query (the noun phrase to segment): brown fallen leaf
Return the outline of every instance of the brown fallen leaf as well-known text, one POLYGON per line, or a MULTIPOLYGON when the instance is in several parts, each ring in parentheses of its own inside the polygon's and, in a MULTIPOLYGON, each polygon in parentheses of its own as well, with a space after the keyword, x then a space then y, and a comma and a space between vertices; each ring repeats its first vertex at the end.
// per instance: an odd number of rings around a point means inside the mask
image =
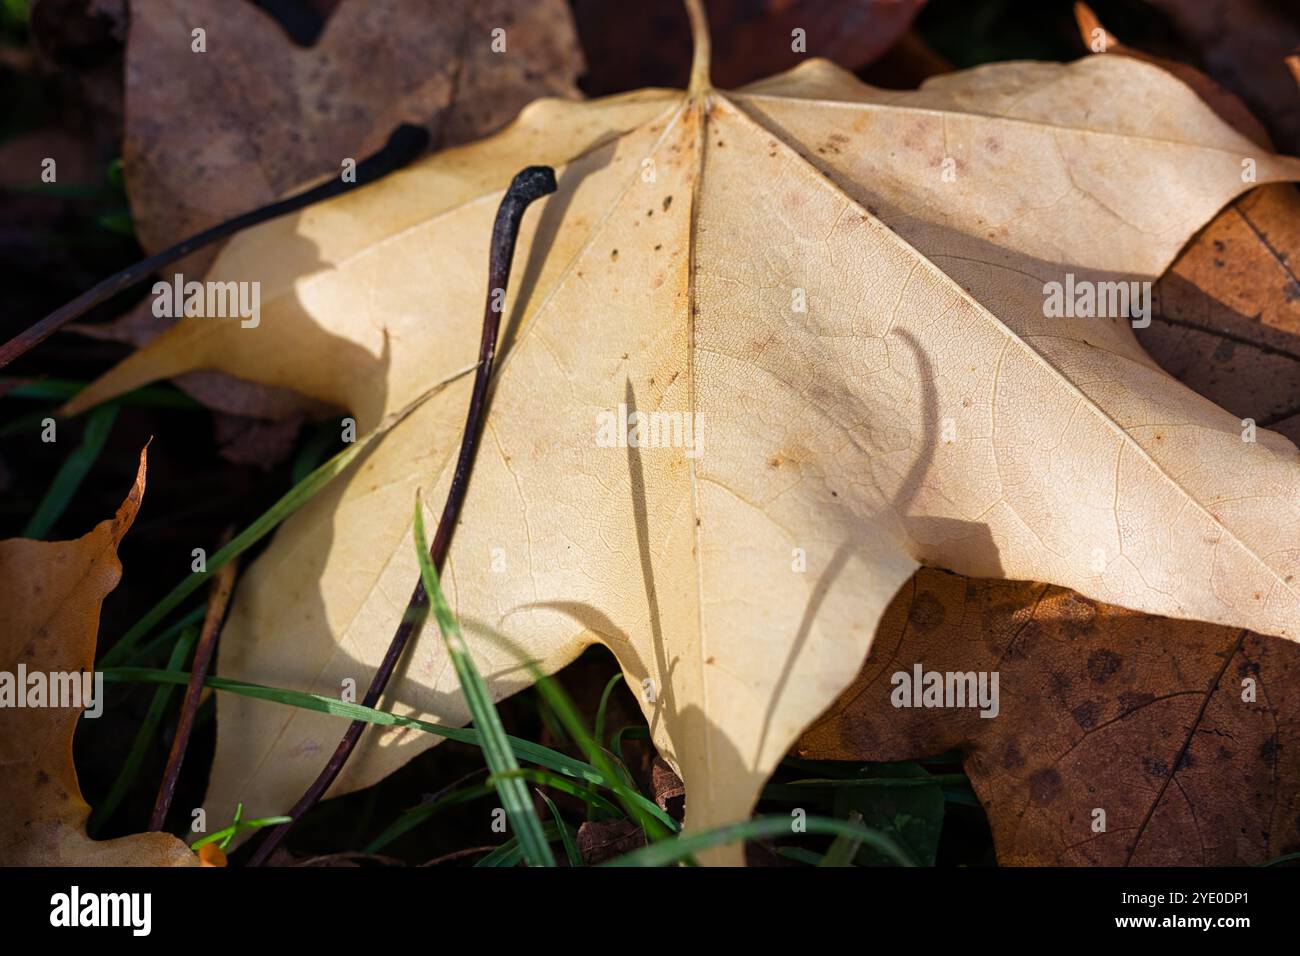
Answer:
POLYGON ((1254 191, 1233 202, 1195 238, 1155 286, 1153 325, 1137 334, 1140 342, 1160 365, 1189 386, 1240 417, 1300 442, 1300 394, 1294 385, 1300 380, 1300 285, 1295 270, 1300 261, 1300 191, 1291 185, 1270 185, 1254 191))
POLYGON ((269 15, 252 4, 213 0, 133 0, 126 64, 127 115, 123 165, 138 237, 149 253, 269 201, 313 178, 339 175, 345 158, 358 159, 377 149, 400 123, 418 124, 429 130, 435 150, 499 129, 536 96, 575 96, 574 80, 583 65, 564 0, 345 0, 334 10, 315 45, 299 49, 269 15), (193 52, 192 30, 206 30, 206 53, 193 52), (492 50, 493 29, 505 30, 505 53, 492 50))
MULTIPOLYGON (((377 149, 403 121, 428 128, 435 148, 463 142, 499 128, 527 103, 540 96, 576 96, 574 81, 584 65, 564 0, 345 0, 332 12, 318 41, 309 48, 296 47, 272 17, 252 3, 223 0, 134 0, 127 48, 124 171, 137 237, 149 254, 278 197, 311 179, 341 175, 344 159, 358 160, 377 149), (194 29, 205 30, 206 53, 192 50, 194 29), (505 53, 492 50, 495 29, 505 30, 505 53)), ((296 431, 273 424, 303 416, 321 418, 328 410, 285 389, 275 389, 203 370, 178 378, 177 385, 210 408, 262 421, 226 427, 240 435, 221 444, 225 458, 274 463, 290 450, 296 431)), ((175 321, 153 316, 151 295, 115 323, 74 326, 76 332, 143 347, 175 321)), ((208 268, 219 248, 194 253, 170 270, 197 278, 208 268)), ((308 243, 294 253, 311 259, 308 243)))
MULTIPOLYGON (((73 736, 82 713, 79 706, 6 707, 0 707, 0 842, 0 866, 194 866, 199 861, 182 841, 166 833, 143 833, 106 841, 92 841, 84 830, 90 811, 80 792, 72 752, 73 736)), ((135 483, 117 514, 76 541, 46 542, 18 539, 0 540, 0 602, 5 622, 0 631, 0 674, 15 682, 21 666, 28 675, 80 675, 92 671, 101 603, 122 576, 116 548, 135 518, 144 492, 146 467, 143 451, 135 483)))
POLYGON ((1035 583, 974 580, 925 568, 899 593, 883 619, 868 662, 854 682, 800 740, 795 751, 810 759, 885 761, 960 750, 971 781, 988 814, 999 862, 1006 865, 1249 865, 1300 849, 1300 654, 1292 643, 1232 628, 1149 616, 1094 602, 1065 589, 1035 583), (891 699, 919 664, 925 672, 998 674, 999 708, 991 719, 971 707, 896 707, 891 699))
POLYGON ((656 756, 652 764, 651 790, 656 804, 662 809, 668 812, 676 819, 681 820, 683 816, 685 791, 683 782, 669 764, 660 757, 656 756))
POLYGON ((595 866, 623 855, 645 845, 645 834, 635 821, 626 819, 603 821, 584 821, 579 826, 576 838, 578 849, 584 863, 589 866, 595 866))
MULTIPOLYGON (((647 90, 587 103, 538 101, 497 137, 440 153, 365 190, 249 232, 226 247, 211 278, 263 281, 263 321, 257 329, 188 318, 88 388, 72 409, 204 364, 351 408, 362 434, 440 382, 448 383, 391 431, 346 475, 290 518, 242 581, 221 642, 222 675, 332 695, 346 678, 363 684, 386 649, 418 571, 409 517, 417 488, 441 500, 459 441, 484 293, 483 256, 500 191, 523 164, 558 166, 559 190, 523 221, 487 431, 443 578, 492 693, 500 698, 530 683, 514 653, 484 635, 502 631, 548 672, 600 641, 617 656, 662 755, 686 782, 688 830, 747 817, 772 767, 858 671, 884 609, 921 563, 986 577, 1043 578, 1113 604, 1287 636, 1299 636, 1300 455, 1287 439, 1267 431, 1243 443, 1239 419, 1179 384, 1141 351, 1125 318, 1050 315, 1046 282, 1154 281, 1193 234, 1242 191, 1242 156, 1257 155, 1259 183, 1300 177, 1300 160, 1265 153, 1222 121, 1178 78, 1126 56, 1094 56, 1069 64, 1008 62, 933 78, 916 91, 880 91, 821 59, 730 93, 712 87, 703 35, 687 91, 647 90), (620 431, 633 410, 659 432, 646 443, 620 431), (308 262, 291 255, 306 239, 318 248, 308 262)), ((336 720, 229 695, 219 701, 217 755, 205 804, 210 812, 281 813, 316 775, 340 735, 336 720)), ((469 717, 439 642, 420 641, 386 696, 398 710, 458 724, 469 717)), ((332 793, 374 783, 432 743, 429 734, 370 730, 332 793)), ((735 847, 707 858, 738 862, 735 847)))

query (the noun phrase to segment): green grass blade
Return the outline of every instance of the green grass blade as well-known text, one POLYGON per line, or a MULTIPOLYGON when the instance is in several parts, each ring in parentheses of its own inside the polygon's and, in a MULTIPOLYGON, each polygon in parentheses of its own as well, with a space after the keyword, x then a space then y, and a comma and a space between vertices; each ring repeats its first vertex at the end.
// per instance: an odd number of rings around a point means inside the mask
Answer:
MULTIPOLYGON (((523 858, 522 850, 516 837, 511 838, 475 863, 475 867, 516 867, 523 858)), ((545 823, 544 832, 548 842, 556 840, 558 836, 557 828, 554 823, 545 823)))
POLYGON ((44 497, 22 532, 22 537, 41 540, 65 510, 101 452, 117 417, 118 408, 114 406, 97 408, 89 417, 84 428, 81 444, 67 457, 60 467, 44 497))
MULTIPOLYGON (((445 726, 329 697, 235 680, 213 675, 205 679, 204 686, 221 691, 380 726, 410 727, 439 737, 481 747, 480 733, 475 729, 445 726)), ((617 779, 606 776, 590 764, 521 738, 508 737, 511 748, 519 758, 572 778, 587 781, 610 791, 617 779)), ((189 678, 189 672, 140 667, 117 667, 102 669, 105 682, 130 682, 185 685, 189 678)), ((676 830, 676 822, 655 804, 639 794, 634 794, 642 810, 655 816, 664 826, 676 830)))
POLYGON ((603 690, 600 700, 595 721, 593 737, 597 745, 604 747, 604 732, 608 702, 614 687, 624 678, 621 672, 612 676, 603 690))
POLYGON ((587 760, 600 771, 602 775, 613 782, 611 789, 630 817, 641 825, 649 841, 661 840, 670 835, 674 828, 665 828, 655 814, 648 814, 639 803, 632 798, 635 792, 623 783, 615 767, 602 747, 591 737, 571 700, 558 683, 530 664, 530 669, 536 681, 539 692, 544 695, 572 738, 579 746, 587 760))
POLYGON ((610 749, 621 764, 626 765, 627 761, 623 753, 622 744, 623 739, 634 739, 649 740, 649 731, 647 727, 640 725, 626 725, 615 732, 611 740, 610 749))
MULTIPOLYGON (((94 810, 87 830, 93 835, 113 816, 137 775, 147 749, 152 743, 175 688, 163 684, 155 690, 153 698, 134 740, 131 749, 107 795, 94 810)), ((174 647, 168 666, 170 670, 182 667, 198 637, 198 631, 192 628, 182 632, 174 647)))
MULTIPOLYGON (((754 819, 652 843, 600 865, 614 866, 657 867, 681 862, 702 851, 739 841, 788 835, 792 832, 792 820, 768 817, 754 819)), ((914 865, 910 858, 894 841, 878 831, 832 818, 809 816, 804 819, 804 832, 836 836, 853 835, 905 867, 914 865)))
POLYGON ((228 562, 254 545, 286 518, 301 507, 350 464, 367 445, 371 437, 367 436, 351 444, 314 471, 295 486, 239 534, 207 559, 205 571, 191 573, 177 585, 135 624, 122 637, 104 656, 101 664, 106 667, 118 664, 168 614, 228 562))
POLYGON ((240 819, 230 826, 214 832, 194 842, 191 846, 191 850, 196 850, 207 844, 218 842, 222 845, 222 849, 229 845, 230 840, 240 831, 259 829, 266 826, 274 826, 284 823, 290 822, 292 818, 285 816, 272 816, 274 817, 259 818, 245 821, 240 819))
POLYGON ((668 815, 623 782, 618 770, 603 747, 599 746, 587 729, 570 697, 554 679, 543 673, 533 660, 507 636, 482 624, 470 624, 475 630, 505 646, 528 671, 538 692, 560 720, 571 739, 575 741, 591 765, 597 769, 605 779, 613 782, 609 787, 623 806, 628 815, 642 827, 649 841, 663 839, 678 829, 674 821, 671 826, 665 826, 663 822, 668 815), (645 804, 655 807, 656 812, 646 813, 645 804))
POLYGON ((365 853, 377 853, 398 838, 431 818, 448 807, 472 801, 494 792, 494 788, 486 783, 470 787, 462 788, 433 801, 409 809, 364 847, 365 853))
MULTIPOLYGON (((819 864, 823 867, 850 867, 862 843, 861 835, 855 834, 846 834, 842 833, 836 836, 819 864)), ((850 814, 848 821, 856 826, 862 826, 863 820, 861 814, 855 812, 850 814)))
POLYGON ((558 831, 568 863, 571 868, 583 867, 584 863, 572 836, 571 829, 562 818, 558 809, 552 799, 543 791, 538 788, 537 793, 547 805, 551 813, 558 831))
POLYGON ((421 578, 446 648, 451 660, 476 728, 480 731, 484 757, 496 781, 496 787, 513 830, 520 843, 524 857, 530 866, 555 866, 555 860, 524 780, 508 775, 519 767, 490 693, 471 657, 458 623, 441 590, 436 571, 429 556, 423 520, 423 509, 418 499, 414 511, 415 544, 420 564, 421 578))
POLYGON ((533 784, 552 788, 583 801, 593 810, 603 811, 608 817, 620 818, 624 815, 617 805, 591 787, 574 781, 570 778, 544 770, 522 768, 502 775, 517 777, 533 784))
POLYGON ((206 614, 207 607, 205 602, 194 607, 180 618, 165 628, 156 636, 142 645, 138 645, 132 657, 133 660, 147 660, 160 648, 173 645, 179 633, 189 626, 201 624, 206 614))

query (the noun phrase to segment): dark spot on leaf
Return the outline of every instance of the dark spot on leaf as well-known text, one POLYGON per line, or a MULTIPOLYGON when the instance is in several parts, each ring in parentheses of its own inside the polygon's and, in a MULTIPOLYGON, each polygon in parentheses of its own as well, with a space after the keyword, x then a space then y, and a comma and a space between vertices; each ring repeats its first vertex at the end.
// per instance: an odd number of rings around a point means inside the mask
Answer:
POLYGON ((1056 770, 1049 767, 1035 772, 1029 779, 1031 799, 1040 806, 1052 803, 1060 794, 1062 787, 1062 781, 1056 770))
POLYGON ((1122 658, 1110 650, 1098 650, 1089 657, 1087 664, 1089 674, 1092 680, 1097 683, 1105 683, 1108 678, 1120 670, 1122 663, 1122 658))
POLYGON ((1169 775, 1169 767, 1165 762, 1155 757, 1148 756, 1141 759, 1142 767, 1145 773, 1151 776, 1161 778, 1165 777, 1169 775))
POLYGON ((1277 736, 1273 735, 1259 747, 1259 759, 1271 767, 1276 767, 1281 748, 1277 736))
POLYGON ((945 612, 943 606, 931 591, 923 591, 912 602, 908 616, 910 624, 922 632, 932 630, 943 624, 945 617, 945 612))
POLYGON ((1087 701, 1075 707, 1071 712, 1071 716, 1080 727, 1089 731, 1097 725, 1101 709, 1099 703, 1095 701, 1087 701))
POLYGON ((1010 742, 1005 749, 1002 760, 1003 767, 1008 770, 1015 770, 1025 765, 1025 759, 1014 742, 1010 742))

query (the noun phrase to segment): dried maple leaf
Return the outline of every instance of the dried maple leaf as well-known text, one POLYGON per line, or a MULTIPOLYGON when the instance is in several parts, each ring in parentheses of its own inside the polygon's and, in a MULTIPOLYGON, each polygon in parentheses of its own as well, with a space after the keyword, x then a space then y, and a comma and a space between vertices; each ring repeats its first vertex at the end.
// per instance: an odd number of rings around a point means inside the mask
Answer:
MULTIPOLYGON (((1156 67, 1125 57, 993 65, 933 79, 916 92, 881 92, 821 60, 726 95, 709 85, 704 41, 687 91, 650 90, 583 104, 540 100, 497 137, 440 154, 369 189, 255 230, 228 246, 210 278, 262 282, 263 320, 256 331, 212 319, 188 319, 87 389, 72 411, 159 377, 210 366, 351 408, 363 429, 473 363, 489 224, 504 184, 526 162, 560 166, 559 191, 525 225, 487 434, 443 577, 461 619, 505 631, 552 671, 596 641, 609 645, 641 698, 656 746, 685 780, 692 829, 745 817, 772 766, 853 677, 892 596, 922 562, 981 577, 1040 578, 1125 607, 1293 636, 1299 633, 1300 463, 1292 443, 1266 430, 1246 444, 1239 420, 1174 381, 1138 347, 1126 318, 1046 318, 1045 282, 1155 279, 1215 211, 1244 190, 1243 160, 1253 161, 1259 183, 1300 177, 1300 161, 1264 152, 1220 121, 1189 88, 1156 67), (636 410, 682 430, 649 448, 601 438, 603 426, 636 410)), ((417 487, 446 492, 470 384, 463 376, 395 428, 347 476, 295 515, 243 581, 223 639, 219 668, 225 675, 332 694, 346 678, 363 684, 387 646, 416 575, 409 514, 417 487)), ((229 696, 222 701, 208 812, 280 812, 318 772, 341 731, 329 718, 229 696)), ((399 709, 458 724, 469 717, 438 641, 422 641, 386 698, 399 709)), ((332 792, 368 786, 429 745, 428 735, 373 731, 332 792)), ((486 636, 475 647, 495 695, 527 686, 526 670, 486 636)))
MULTIPOLYGON (((165 833, 143 833, 106 841, 92 841, 84 830, 91 809, 82 798, 73 761, 72 741, 82 707, 52 707, 53 697, 46 696, 44 706, 0 707, 0 866, 59 866, 198 865, 195 856, 182 841, 165 833)), ((0 540, 0 606, 5 609, 5 625, 0 631, 0 668, 12 681, 22 665, 28 676, 41 674, 52 689, 51 674, 79 676, 92 670, 102 600, 117 584, 122 574, 116 548, 136 516, 145 488, 145 456, 142 451, 135 484, 115 516, 76 541, 46 542, 21 539, 0 540)))
POLYGON ((1060 588, 1028 582, 977 581, 925 568, 900 592, 881 622, 870 658, 855 682, 797 744, 799 755, 815 759, 892 760, 961 749, 968 775, 989 816, 999 861, 1006 865, 1247 865, 1300 849, 1300 799, 1293 786, 1300 773, 1300 655, 1293 644, 1232 628, 1153 617, 1101 604, 1060 588), (926 673, 999 673, 999 707, 996 719, 984 719, 977 708, 894 707, 894 673, 913 674, 918 663, 926 673))

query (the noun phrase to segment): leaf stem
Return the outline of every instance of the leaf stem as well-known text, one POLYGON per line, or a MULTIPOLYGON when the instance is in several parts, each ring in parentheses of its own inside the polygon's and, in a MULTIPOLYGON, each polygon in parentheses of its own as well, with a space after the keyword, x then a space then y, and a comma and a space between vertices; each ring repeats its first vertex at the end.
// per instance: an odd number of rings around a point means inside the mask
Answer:
POLYGON ((711 77, 711 42, 707 15, 703 6, 703 0, 684 0, 691 28, 694 47, 688 93, 692 96, 697 96, 706 92, 712 88, 711 77))
MULTIPOLYGON (((531 166, 517 174, 502 199, 497 214, 490 243, 489 274, 479 358, 459 456, 430 551, 430 559, 436 571, 441 572, 462 506, 486 416, 490 379, 507 285, 521 221, 528 206, 534 201, 557 190, 554 170, 547 166, 531 166)), ((305 812, 315 805, 337 778, 366 725, 363 721, 353 721, 323 770, 289 812, 290 820, 272 829, 250 859, 248 866, 262 866, 305 812)), ((367 707, 375 708, 410 639, 427 612, 428 597, 422 581, 417 579, 405 612, 361 703, 367 707)))

